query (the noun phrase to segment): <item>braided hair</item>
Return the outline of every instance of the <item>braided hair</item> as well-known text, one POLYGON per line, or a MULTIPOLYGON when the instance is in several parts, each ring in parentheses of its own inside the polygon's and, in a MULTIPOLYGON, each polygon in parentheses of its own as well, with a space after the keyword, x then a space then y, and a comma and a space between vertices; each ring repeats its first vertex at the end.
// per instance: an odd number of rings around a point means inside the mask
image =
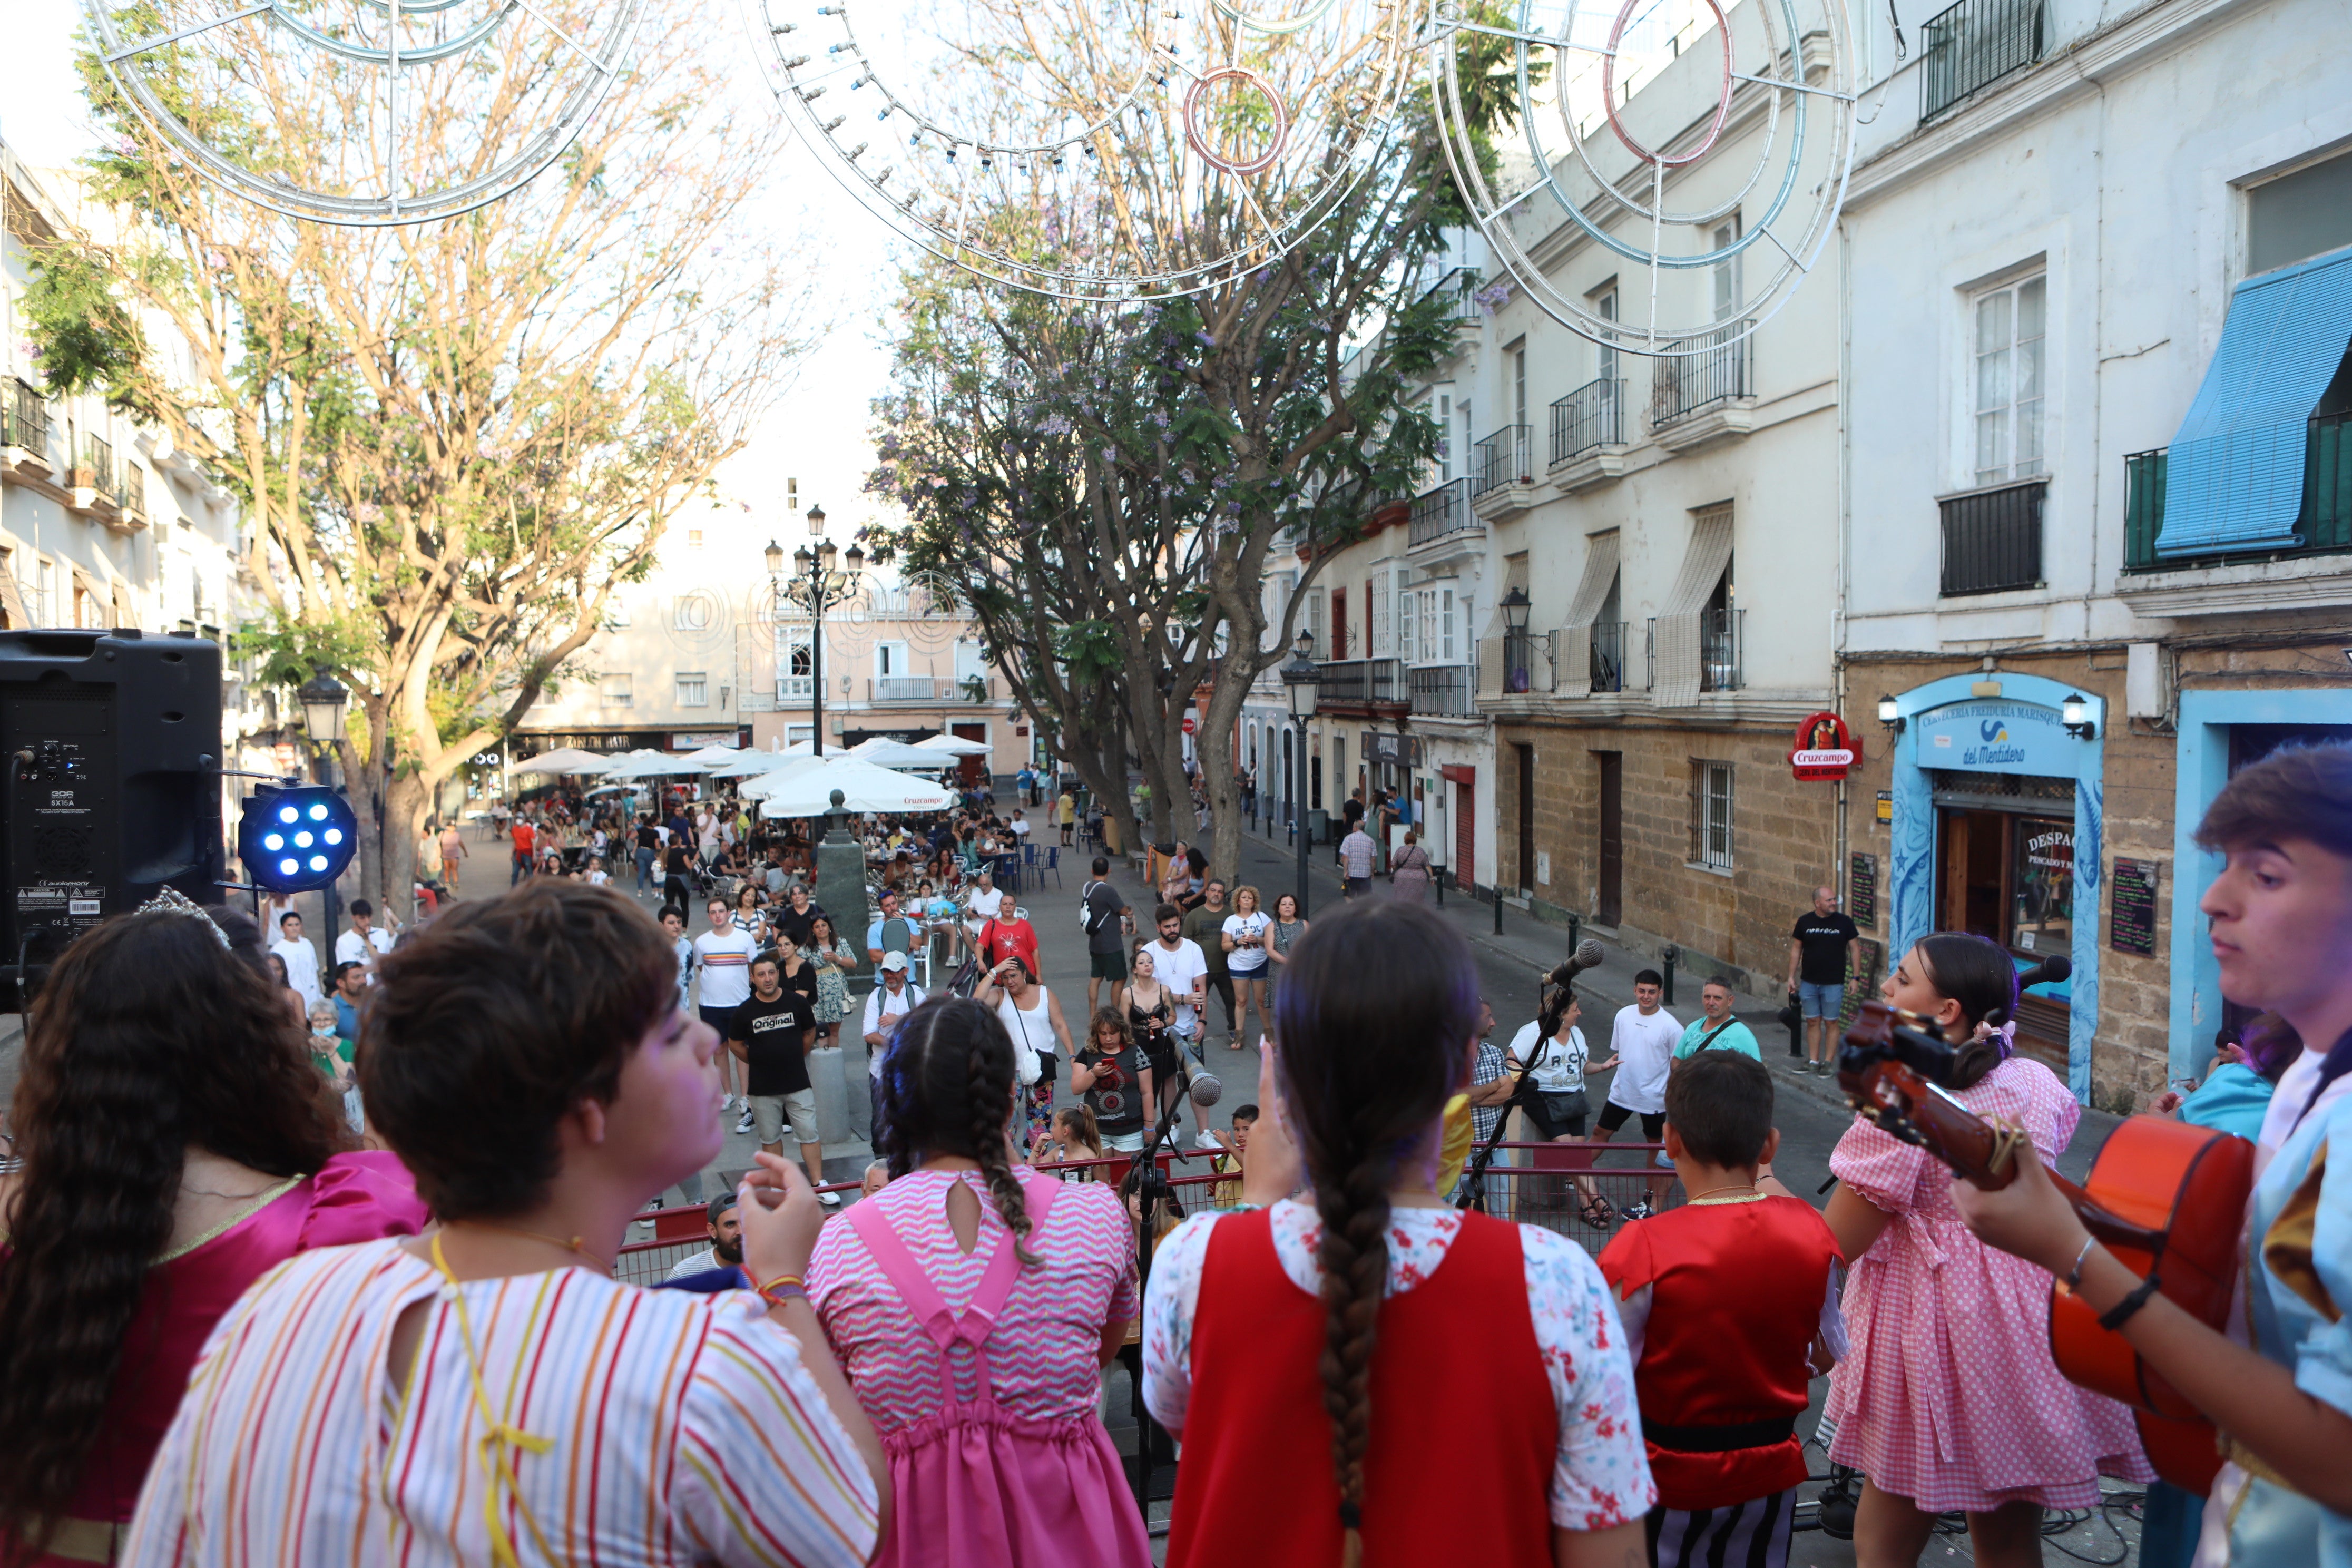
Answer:
POLYGON ((1013 1166, 1008 1140, 1016 1073, 1013 1042, 995 1012, 968 998, 942 997, 927 1001, 906 1014, 887 1047, 882 1077, 881 1125, 876 1130, 893 1180, 907 1174, 926 1158, 946 1155, 971 1158, 979 1164, 997 1212, 1012 1233, 1017 1257, 1025 1268, 1043 1262, 1027 1246, 1033 1226, 1013 1166))
POLYGON ((1360 1564, 1370 1413, 1370 1375, 1388 1265, 1389 1190, 1408 1161, 1429 1151, 1448 1098, 1465 1076, 1478 1009, 1475 972, 1467 944, 1449 922, 1416 903, 1363 900, 1317 921, 1294 947, 1276 1004, 1281 1080, 1288 1120, 1298 1138, 1321 1225, 1318 1254, 1327 1332, 1319 1366, 1339 1500, 1344 1568, 1360 1564))
POLYGON ((1914 947, 1926 971, 1924 977, 1939 994, 1958 1004, 1963 1026, 1973 1032, 1980 1023, 1990 1033, 1962 1043, 1956 1052, 1950 1074, 1950 1088, 1962 1090, 1983 1079, 2005 1058, 1999 1031, 2015 1017, 2019 998, 2016 966, 2004 947, 1986 938, 1967 932, 1940 931, 1923 936, 1914 947))

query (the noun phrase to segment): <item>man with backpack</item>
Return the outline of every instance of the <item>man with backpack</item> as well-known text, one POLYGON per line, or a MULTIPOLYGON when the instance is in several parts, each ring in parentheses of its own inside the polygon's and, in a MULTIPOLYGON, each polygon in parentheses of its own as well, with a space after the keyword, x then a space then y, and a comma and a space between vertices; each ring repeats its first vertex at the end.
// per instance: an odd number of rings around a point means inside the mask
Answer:
POLYGON ((1081 891, 1080 923, 1087 936, 1089 959, 1088 1004, 1089 1017, 1097 1010, 1100 987, 1107 982, 1116 990, 1127 979, 1126 941, 1132 928, 1131 910, 1108 881, 1108 858, 1098 855, 1092 859, 1091 877, 1081 891))

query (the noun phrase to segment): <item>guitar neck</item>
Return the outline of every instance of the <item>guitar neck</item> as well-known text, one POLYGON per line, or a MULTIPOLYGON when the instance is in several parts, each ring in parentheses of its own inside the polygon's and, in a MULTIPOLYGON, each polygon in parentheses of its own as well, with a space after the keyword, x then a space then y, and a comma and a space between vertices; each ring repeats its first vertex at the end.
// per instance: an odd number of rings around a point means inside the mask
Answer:
MULTIPOLYGON (((1919 1143, 1959 1177, 1987 1191, 2004 1188, 2016 1177, 2015 1136, 2005 1133, 1901 1062, 1877 1063, 1864 1099, 1877 1101, 1876 1086, 1889 1084, 1905 1105, 1901 1117, 1917 1132, 1919 1143)), ((2047 1178, 2062 1192, 2089 1232, 2104 1245, 2152 1251, 2161 1250, 2166 1234, 2121 1217, 2098 1203, 2080 1186, 2051 1169, 2047 1178)))

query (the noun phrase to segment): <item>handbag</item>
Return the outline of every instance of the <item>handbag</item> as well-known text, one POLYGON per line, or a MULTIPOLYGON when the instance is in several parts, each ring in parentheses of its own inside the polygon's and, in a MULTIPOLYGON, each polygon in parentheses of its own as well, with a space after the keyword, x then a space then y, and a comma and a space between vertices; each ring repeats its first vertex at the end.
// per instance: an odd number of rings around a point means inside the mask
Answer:
POLYGON ((1587 1092, 1580 1089, 1568 1093, 1540 1093, 1544 1116, 1553 1125, 1569 1125, 1589 1117, 1590 1106, 1587 1092))

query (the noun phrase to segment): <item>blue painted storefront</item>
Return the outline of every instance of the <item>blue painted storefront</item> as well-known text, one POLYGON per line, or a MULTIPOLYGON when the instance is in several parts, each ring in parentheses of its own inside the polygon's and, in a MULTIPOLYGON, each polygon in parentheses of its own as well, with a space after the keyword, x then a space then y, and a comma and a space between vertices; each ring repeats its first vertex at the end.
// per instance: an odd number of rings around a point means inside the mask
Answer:
POLYGON ((2098 1025, 2098 983, 2103 910, 2103 743, 2107 721, 2102 700, 2043 678, 2003 672, 1954 676, 1927 683, 1897 696, 1897 711, 1907 723, 1894 747, 1889 888, 1890 966, 1936 925, 1937 816, 1929 776, 1930 770, 2033 775, 2071 779, 2074 784, 2072 978, 2063 984, 2036 990, 2069 1004, 2068 1081, 2076 1100, 2088 1103, 2091 1086, 2091 1053, 2098 1025), (2061 725, 2060 706, 2069 696, 2081 696, 2100 738, 2078 741, 2061 725), (1981 681, 1998 681, 2001 695, 1979 697, 1971 689, 1981 681))

